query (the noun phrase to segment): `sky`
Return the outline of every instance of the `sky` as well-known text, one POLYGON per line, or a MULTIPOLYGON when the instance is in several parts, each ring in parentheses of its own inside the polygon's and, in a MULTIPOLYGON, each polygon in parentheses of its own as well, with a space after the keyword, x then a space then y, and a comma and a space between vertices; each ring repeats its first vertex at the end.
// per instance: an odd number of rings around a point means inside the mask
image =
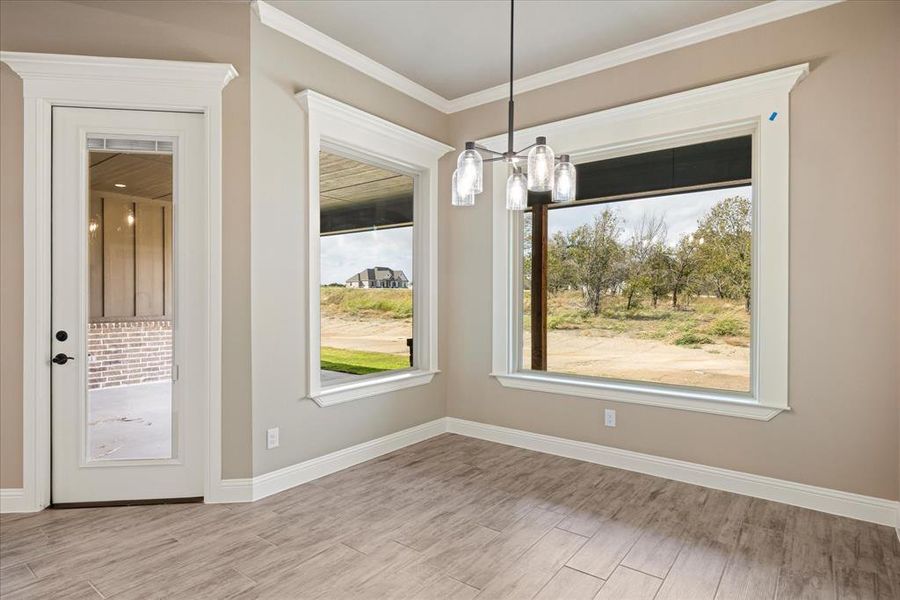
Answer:
POLYGON ((589 223, 605 209, 615 210, 622 221, 622 240, 628 239, 639 224, 644 214, 663 217, 667 226, 667 244, 674 245, 682 235, 694 232, 699 219, 712 207, 725 198, 736 196, 750 197, 751 186, 647 198, 550 210, 548 214, 548 229, 551 236, 557 232, 568 232, 585 223, 589 223))
MULTIPOLYGON (((629 238, 645 213, 663 216, 668 228, 667 242, 673 246, 682 235, 693 232, 696 228, 698 220, 713 206, 724 198, 738 195, 750 197, 750 186, 738 188, 698 192, 560 209, 549 210, 549 232, 552 236, 556 231, 567 232, 582 224, 589 222, 605 208, 616 210, 623 221, 623 240, 629 238)), ((412 227, 395 228, 321 237, 321 280, 323 284, 334 283, 344 283, 348 278, 364 269, 379 266, 403 270, 407 277, 412 281, 412 227)))
POLYGON ((327 236, 321 237, 321 280, 322 284, 343 283, 349 278, 364 269, 379 266, 403 271, 412 283, 412 226, 327 236))

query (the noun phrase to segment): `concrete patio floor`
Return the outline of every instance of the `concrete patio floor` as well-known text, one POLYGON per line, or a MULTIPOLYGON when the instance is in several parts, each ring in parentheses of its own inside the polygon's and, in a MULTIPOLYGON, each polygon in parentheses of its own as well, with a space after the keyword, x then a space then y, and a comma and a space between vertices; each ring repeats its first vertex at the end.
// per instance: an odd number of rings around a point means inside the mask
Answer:
POLYGON ((89 393, 89 440, 92 459, 149 459, 170 458, 172 454, 172 425, 171 382, 161 382, 92 390, 89 393))

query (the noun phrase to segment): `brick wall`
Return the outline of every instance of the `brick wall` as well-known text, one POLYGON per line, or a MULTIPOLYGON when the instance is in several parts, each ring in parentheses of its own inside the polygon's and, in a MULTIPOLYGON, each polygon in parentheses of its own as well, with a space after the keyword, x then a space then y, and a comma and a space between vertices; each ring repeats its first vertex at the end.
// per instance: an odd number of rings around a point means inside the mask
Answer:
POLYGON ((89 369, 89 388, 93 389, 162 381, 170 378, 172 346, 171 322, 167 320, 149 321, 95 322, 89 325, 88 350, 90 356, 89 369))

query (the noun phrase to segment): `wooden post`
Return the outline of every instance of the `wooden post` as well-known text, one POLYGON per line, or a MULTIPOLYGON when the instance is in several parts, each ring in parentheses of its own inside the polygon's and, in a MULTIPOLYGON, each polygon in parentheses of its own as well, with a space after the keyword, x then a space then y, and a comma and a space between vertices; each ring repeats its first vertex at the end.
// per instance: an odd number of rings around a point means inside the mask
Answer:
POLYGON ((535 200, 532 205, 532 245, 531 302, 531 369, 545 371, 547 367, 547 256, 547 232, 548 212, 547 203, 535 200))

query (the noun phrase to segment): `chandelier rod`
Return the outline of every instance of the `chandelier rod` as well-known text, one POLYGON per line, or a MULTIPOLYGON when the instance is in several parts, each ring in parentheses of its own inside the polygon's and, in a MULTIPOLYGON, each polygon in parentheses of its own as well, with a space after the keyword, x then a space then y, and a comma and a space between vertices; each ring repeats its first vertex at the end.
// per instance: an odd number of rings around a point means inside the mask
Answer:
POLYGON ((514 155, 513 141, 514 121, 513 79, 514 69, 514 4, 515 0, 510 0, 510 66, 509 89, 508 120, 508 152, 510 156, 514 155))

